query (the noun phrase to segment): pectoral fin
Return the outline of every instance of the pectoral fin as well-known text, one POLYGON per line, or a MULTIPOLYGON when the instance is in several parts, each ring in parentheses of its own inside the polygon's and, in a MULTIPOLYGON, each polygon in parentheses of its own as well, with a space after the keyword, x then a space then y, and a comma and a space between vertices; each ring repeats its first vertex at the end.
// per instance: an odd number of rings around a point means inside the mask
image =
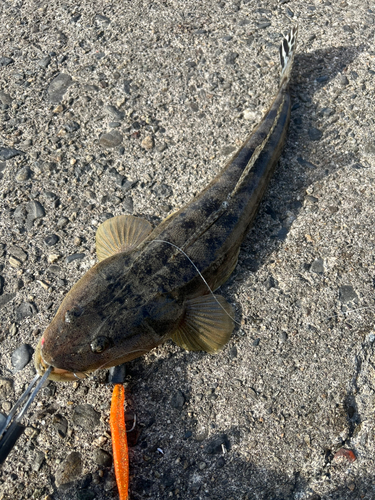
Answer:
POLYGON ((224 297, 217 295, 214 296, 210 294, 186 301, 186 314, 182 323, 172 337, 177 344, 185 349, 194 351, 203 350, 210 353, 214 353, 225 345, 229 339, 234 327, 234 323, 232 319, 234 312, 230 304, 226 301, 224 297))
POLYGON ((134 249, 149 235, 152 230, 152 225, 146 220, 129 215, 120 215, 106 220, 98 227, 96 235, 96 249, 98 261, 101 261, 117 253, 126 252, 134 249))

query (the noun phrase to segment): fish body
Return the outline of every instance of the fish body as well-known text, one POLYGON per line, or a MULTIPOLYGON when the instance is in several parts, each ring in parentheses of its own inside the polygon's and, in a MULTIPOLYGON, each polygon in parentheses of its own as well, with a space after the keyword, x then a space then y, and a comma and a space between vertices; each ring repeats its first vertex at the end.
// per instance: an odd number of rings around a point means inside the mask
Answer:
POLYGON ((196 198, 166 219, 153 230, 149 222, 130 216, 118 216, 104 222, 98 229, 96 239, 99 262, 76 283, 64 299, 55 317, 44 333, 36 352, 36 368, 41 374, 51 364, 54 368, 50 377, 57 380, 72 380, 100 368, 107 368, 136 358, 170 338, 186 349, 215 352, 228 341, 234 326, 232 308, 223 297, 212 293, 229 278, 236 265, 240 246, 253 220, 281 153, 285 141, 290 115, 289 83, 296 41, 297 29, 293 28, 280 45, 280 55, 282 70, 278 93, 261 122, 223 169, 196 198))

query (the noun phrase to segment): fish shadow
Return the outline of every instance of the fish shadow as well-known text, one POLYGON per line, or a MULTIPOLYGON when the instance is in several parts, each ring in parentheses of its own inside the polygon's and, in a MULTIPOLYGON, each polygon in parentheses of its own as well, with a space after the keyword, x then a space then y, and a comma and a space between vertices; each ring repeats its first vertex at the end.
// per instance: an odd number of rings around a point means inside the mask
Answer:
MULTIPOLYGON (((250 230, 242 245, 239 260, 242 271, 235 270, 228 282, 222 287, 224 291, 228 285, 232 287, 238 277, 239 272, 247 271, 255 274, 287 238, 293 222, 309 200, 307 192, 309 186, 331 175, 336 171, 349 168, 353 170, 367 168, 359 159, 358 152, 345 150, 332 146, 331 141, 340 141, 341 133, 335 124, 338 118, 335 108, 324 107, 314 100, 314 95, 318 93, 339 75, 346 75, 348 66, 366 47, 341 46, 296 55, 291 85, 292 105, 291 118, 285 146, 269 186, 260 204, 258 213, 250 230)), ((347 89, 338 83, 334 92, 337 97, 347 89)), ((307 208, 312 211, 317 210, 317 205, 307 208)), ((342 139, 346 141, 346 132, 342 131, 342 139)))

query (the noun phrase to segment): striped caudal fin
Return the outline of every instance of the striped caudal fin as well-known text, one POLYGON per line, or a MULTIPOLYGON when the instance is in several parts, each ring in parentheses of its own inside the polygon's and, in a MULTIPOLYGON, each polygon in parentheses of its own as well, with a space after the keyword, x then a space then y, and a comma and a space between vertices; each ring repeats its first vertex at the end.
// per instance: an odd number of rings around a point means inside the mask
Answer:
POLYGON ((298 26, 294 26, 290 31, 284 38, 280 46, 280 53, 281 71, 280 86, 284 83, 289 81, 293 64, 294 57, 298 30, 298 26))

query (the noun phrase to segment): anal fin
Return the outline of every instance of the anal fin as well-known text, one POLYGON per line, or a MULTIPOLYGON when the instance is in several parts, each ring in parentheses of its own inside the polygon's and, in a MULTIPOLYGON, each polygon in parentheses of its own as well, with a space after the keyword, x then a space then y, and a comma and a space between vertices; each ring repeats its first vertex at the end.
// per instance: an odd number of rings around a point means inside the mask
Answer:
POLYGON ((172 340, 184 349, 194 351, 203 350, 209 353, 213 353, 219 350, 228 342, 234 327, 234 322, 232 319, 234 313, 233 309, 223 296, 210 294, 186 301, 186 313, 183 321, 172 336, 172 340))
POLYGON ((96 251, 98 260, 101 261, 117 253, 128 252, 136 248, 149 235, 152 230, 152 225, 146 220, 129 215, 119 215, 106 220, 98 227, 96 234, 96 251))
POLYGON ((216 290, 224 284, 230 277, 234 270, 237 265, 239 252, 239 247, 236 251, 225 260, 225 267, 219 272, 214 280, 210 282, 210 284, 212 291, 216 290))

